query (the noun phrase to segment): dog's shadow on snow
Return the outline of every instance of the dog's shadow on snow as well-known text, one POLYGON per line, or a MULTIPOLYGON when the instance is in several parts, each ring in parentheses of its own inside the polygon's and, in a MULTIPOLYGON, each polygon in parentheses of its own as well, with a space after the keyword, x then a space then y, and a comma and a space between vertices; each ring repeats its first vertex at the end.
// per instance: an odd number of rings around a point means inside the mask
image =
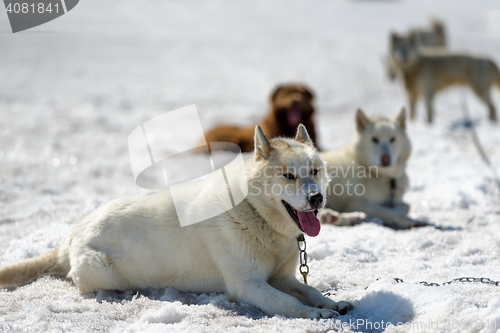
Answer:
POLYGON ((369 218, 365 220, 361 223, 371 223, 397 231, 408 230, 414 230, 420 228, 430 227, 440 231, 460 231, 464 229, 461 227, 453 226, 439 225, 429 221, 429 220, 426 219, 419 221, 423 223, 423 225, 410 229, 400 228, 390 225, 383 223, 383 221, 377 218, 369 218))
POLYGON ((359 331, 369 333, 379 333, 384 332, 387 327, 394 326, 402 326, 411 321, 415 315, 413 304, 407 299, 393 293, 380 291, 371 293, 354 303, 354 309, 349 312, 345 315, 337 318, 342 326, 354 331, 359 331))
POLYGON ((172 288, 164 289, 149 289, 134 291, 128 291, 122 292, 118 291, 100 290, 96 292, 88 294, 84 297, 95 298, 97 302, 121 303, 124 301, 132 301, 140 297, 146 297, 152 300, 167 302, 180 302, 184 305, 212 305, 220 309, 228 311, 235 315, 244 316, 253 319, 259 319, 267 316, 257 307, 243 303, 239 304, 229 301, 228 296, 220 293, 202 294, 187 292, 182 292, 172 288))
POLYGON ((445 231, 461 231, 464 229, 461 227, 453 226, 437 225, 433 223, 428 223, 427 227, 432 227, 436 229, 436 230, 445 231))
MULTIPOLYGON (((354 309, 349 312, 345 315, 334 318, 332 323, 332 327, 344 327, 356 331, 360 331, 368 333, 381 333, 391 325, 396 326, 405 324, 411 321, 415 316, 413 304, 408 300, 398 295, 392 293, 379 291, 371 293, 354 303, 354 309)), ((93 297, 99 302, 104 302, 121 303, 124 301, 132 301, 140 297, 146 297, 152 300, 167 302, 180 302, 185 305, 211 305, 229 312, 233 315, 242 316, 252 319, 260 319, 268 316, 258 308, 247 304, 238 304, 229 301, 227 295, 217 293, 205 294, 201 294, 186 292, 180 292, 173 288, 167 288, 165 289, 151 289, 139 291, 128 291, 124 292, 110 291, 99 291, 96 293, 88 294, 88 297, 93 297)))

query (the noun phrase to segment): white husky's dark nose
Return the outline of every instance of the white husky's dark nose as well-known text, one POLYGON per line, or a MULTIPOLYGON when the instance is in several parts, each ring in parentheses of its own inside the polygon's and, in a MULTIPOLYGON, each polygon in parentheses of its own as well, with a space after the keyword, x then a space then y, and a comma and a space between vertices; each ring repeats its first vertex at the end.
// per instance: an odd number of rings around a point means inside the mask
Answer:
POLYGON ((318 209, 321 205, 323 201, 323 196, 321 193, 315 192, 311 192, 308 196, 308 201, 311 206, 315 209, 318 209))
POLYGON ((383 154, 381 157, 381 165, 385 167, 390 166, 391 162, 391 156, 388 154, 383 154))

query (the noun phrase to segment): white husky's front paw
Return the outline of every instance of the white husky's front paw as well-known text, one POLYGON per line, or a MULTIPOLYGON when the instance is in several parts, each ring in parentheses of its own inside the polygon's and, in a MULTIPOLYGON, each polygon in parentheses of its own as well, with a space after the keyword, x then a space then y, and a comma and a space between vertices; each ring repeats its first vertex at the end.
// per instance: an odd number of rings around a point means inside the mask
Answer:
POLYGON ((351 226, 359 223, 368 217, 365 213, 361 212, 340 213, 328 208, 324 208, 326 209, 322 209, 318 215, 318 217, 322 223, 327 224, 333 224, 339 226, 351 226))
POLYGON ((354 305, 352 303, 345 301, 338 301, 340 302, 335 302, 335 305, 331 308, 334 310, 340 314, 340 315, 344 315, 349 311, 354 308, 354 305))
POLYGON ((332 318, 337 316, 340 314, 336 311, 331 309, 323 309, 311 308, 311 310, 304 316, 305 318, 314 319, 321 319, 332 318))
POLYGON ((317 217, 323 225, 324 224, 337 224, 340 218, 340 213, 331 209, 327 208, 323 208, 319 213, 317 217))
POLYGON ((325 297, 325 301, 321 303, 318 307, 323 308, 325 308, 333 310, 341 315, 345 315, 348 311, 354 308, 353 304, 349 302, 345 301, 342 301, 336 302, 330 299, 325 297))
POLYGON ((342 225, 348 225, 350 226, 358 224, 367 218, 366 214, 362 212, 352 212, 348 213, 340 213, 342 225))

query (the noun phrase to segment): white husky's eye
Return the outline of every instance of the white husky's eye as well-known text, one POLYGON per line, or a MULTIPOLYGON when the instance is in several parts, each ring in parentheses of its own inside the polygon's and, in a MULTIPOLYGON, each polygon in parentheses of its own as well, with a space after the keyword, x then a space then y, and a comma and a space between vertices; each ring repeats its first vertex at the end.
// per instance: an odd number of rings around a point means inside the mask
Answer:
POLYGON ((379 143, 379 139, 375 137, 372 137, 372 141, 373 143, 378 144, 379 143))
POLYGON ((318 171, 319 170, 315 168, 313 169, 312 170, 312 175, 317 175, 318 171))
POLYGON ((285 173, 287 174, 283 174, 284 177, 288 179, 293 180, 295 179, 295 176, 294 175, 290 173, 285 173))
POLYGON ((391 142, 389 143, 394 143, 396 139, 395 137, 391 137, 389 141, 391 142))

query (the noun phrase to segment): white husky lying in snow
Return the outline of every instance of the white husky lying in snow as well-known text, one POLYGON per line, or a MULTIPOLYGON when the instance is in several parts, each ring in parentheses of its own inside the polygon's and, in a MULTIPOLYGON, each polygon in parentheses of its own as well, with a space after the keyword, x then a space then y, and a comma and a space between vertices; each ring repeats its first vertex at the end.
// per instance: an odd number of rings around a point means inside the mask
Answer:
MULTIPOLYGON (((71 278, 83 294, 100 289, 121 290, 154 287, 173 287, 182 291, 203 292, 227 292, 232 300, 253 304, 269 315, 281 314, 290 317, 313 318, 328 318, 345 312, 353 306, 347 302, 336 302, 324 296, 314 288, 303 284, 295 278, 298 254, 296 237, 302 232, 314 237, 320 232, 320 223, 315 215, 324 205, 323 194, 329 183, 324 164, 319 156, 304 126, 300 125, 295 139, 267 139, 259 126, 255 132, 255 152, 246 162, 247 180, 241 179, 249 188, 262 190, 256 195, 251 191, 245 200, 227 212, 197 224, 180 227, 170 190, 144 197, 119 199, 104 205, 74 225, 69 237, 60 248, 46 254, 0 269, 0 286, 20 285, 29 282, 42 274, 60 274, 71 278), (288 189, 277 194, 269 188, 288 189), (306 174, 295 171, 306 169, 306 174)), ((202 191, 195 198, 185 198, 191 209, 200 209, 215 202, 217 198, 209 197, 202 191)))

